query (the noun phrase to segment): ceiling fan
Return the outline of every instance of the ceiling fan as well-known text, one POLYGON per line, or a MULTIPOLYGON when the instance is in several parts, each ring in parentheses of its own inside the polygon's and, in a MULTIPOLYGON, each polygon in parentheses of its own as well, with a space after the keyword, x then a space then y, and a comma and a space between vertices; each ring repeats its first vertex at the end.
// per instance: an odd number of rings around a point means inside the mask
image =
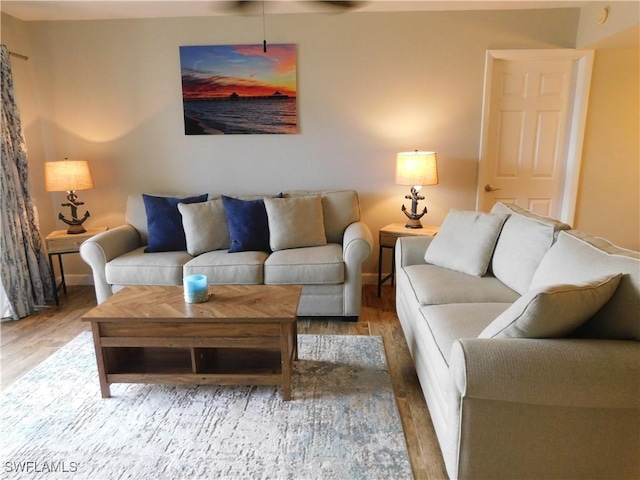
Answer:
MULTIPOLYGON (((263 41, 263 49, 266 54, 267 50, 266 34, 265 21, 265 3, 271 3, 264 0, 237 0, 231 1, 220 2, 226 4, 227 11, 241 14, 250 13, 253 11, 261 11, 263 23, 263 33, 265 37, 263 41)), ((330 9, 337 12, 346 12, 361 7, 367 1, 344 1, 322 0, 299 0, 300 3, 317 6, 326 10, 330 9)), ((283 4, 293 3, 294 0, 274 2, 273 3, 283 4)))
MULTIPOLYGON (((345 12, 359 7, 366 3, 365 1, 344 1, 322 0, 302 0, 302 3, 307 4, 312 4, 319 8, 340 12, 345 12)), ((225 2, 227 5, 227 10, 241 13, 245 13, 263 8, 264 4, 264 0, 238 0, 225 2)), ((286 2, 277 2, 280 3, 288 3, 286 2)))

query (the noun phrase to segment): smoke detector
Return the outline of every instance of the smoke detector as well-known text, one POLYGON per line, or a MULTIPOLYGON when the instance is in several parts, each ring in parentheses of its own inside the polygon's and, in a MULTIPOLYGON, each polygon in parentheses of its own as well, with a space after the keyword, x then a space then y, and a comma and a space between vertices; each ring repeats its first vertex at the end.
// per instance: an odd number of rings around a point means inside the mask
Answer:
POLYGON ((596 20, 599 25, 603 25, 608 21, 610 13, 610 11, 609 7, 603 7, 599 12, 596 20))

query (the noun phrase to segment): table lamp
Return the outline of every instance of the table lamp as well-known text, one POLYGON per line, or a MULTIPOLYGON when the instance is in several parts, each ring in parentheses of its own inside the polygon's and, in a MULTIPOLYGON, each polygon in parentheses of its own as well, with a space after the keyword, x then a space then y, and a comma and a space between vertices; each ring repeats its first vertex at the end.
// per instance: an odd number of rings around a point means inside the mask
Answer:
POLYGON ((409 213, 403 203, 402 210, 408 218, 405 228, 423 228, 420 220, 423 215, 427 213, 426 206, 421 213, 417 213, 418 201, 426 198, 417 194, 423 185, 435 185, 439 183, 437 167, 437 157, 435 152, 416 151, 412 152, 402 152, 397 154, 395 183, 401 185, 412 185, 411 193, 405 196, 406 199, 412 200, 411 211, 409 213))
POLYGON ((58 218, 69 226, 67 233, 72 234, 84 233, 86 230, 81 224, 88 219, 90 215, 87 210, 80 220, 77 216, 78 207, 85 204, 79 201, 75 191, 94 188, 89 168, 88 162, 83 160, 71 161, 66 159, 63 161, 45 162, 45 181, 46 191, 50 192, 63 191, 67 191, 67 203, 62 204, 63 207, 70 207, 72 220, 66 219, 61 212, 58 218))

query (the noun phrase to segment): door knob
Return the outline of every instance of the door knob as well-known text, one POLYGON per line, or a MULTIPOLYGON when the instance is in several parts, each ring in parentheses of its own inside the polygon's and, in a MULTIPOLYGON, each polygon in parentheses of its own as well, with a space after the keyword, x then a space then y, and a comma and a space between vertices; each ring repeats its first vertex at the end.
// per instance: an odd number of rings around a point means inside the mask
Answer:
POLYGON ((490 184, 486 184, 484 187, 485 192, 490 192, 494 191, 501 190, 500 188, 496 188, 494 187, 490 184))

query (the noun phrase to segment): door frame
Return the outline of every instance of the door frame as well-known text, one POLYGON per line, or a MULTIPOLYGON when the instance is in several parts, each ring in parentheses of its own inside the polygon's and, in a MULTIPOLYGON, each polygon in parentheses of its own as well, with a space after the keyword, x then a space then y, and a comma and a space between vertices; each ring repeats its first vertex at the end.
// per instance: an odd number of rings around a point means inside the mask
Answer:
POLYGON ((486 55, 482 113, 481 131, 476 202, 476 210, 480 210, 482 203, 482 196, 486 194, 484 187, 486 180, 486 167, 488 160, 488 126, 494 63, 499 60, 572 60, 574 68, 569 108, 566 149, 563 154, 564 166, 564 177, 562 181, 561 206, 560 220, 571 225, 574 221, 577 202, 584 136, 594 54, 593 50, 559 49, 525 49, 523 50, 487 50, 486 55))

